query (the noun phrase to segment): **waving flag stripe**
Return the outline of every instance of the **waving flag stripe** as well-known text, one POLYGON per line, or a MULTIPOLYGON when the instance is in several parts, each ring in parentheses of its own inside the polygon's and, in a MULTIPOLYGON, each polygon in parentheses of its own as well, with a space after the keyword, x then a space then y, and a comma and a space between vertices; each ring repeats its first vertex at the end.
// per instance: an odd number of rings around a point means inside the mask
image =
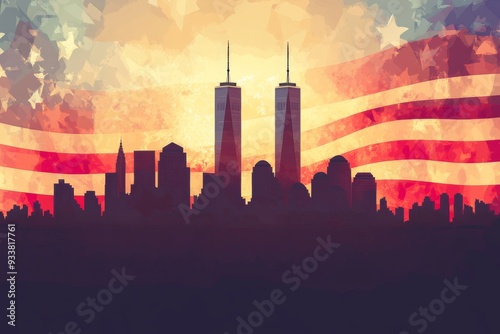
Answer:
MULTIPOLYGON (((500 140, 478 141, 465 142, 459 141, 408 140, 390 141, 361 147, 343 154, 350 162, 352 167, 360 166, 374 162, 393 160, 416 159, 422 159, 449 162, 463 162, 468 163, 500 161, 500 140)), ((116 160, 116 154, 93 154, 85 155, 69 154, 28 150, 5 146, 0 146, 3 153, 0 157, 0 166, 40 172, 62 174, 101 174, 114 171, 116 160)), ((250 171, 257 161, 272 158, 269 156, 262 155, 243 158, 243 171, 250 171)), ((324 160, 304 167, 303 172, 319 170, 325 170, 329 160, 324 160)), ((127 173, 133 173, 133 153, 126 153, 127 173)), ((191 168, 192 172, 204 172, 202 167, 191 168)), ((312 176, 304 173, 303 178, 309 181, 312 176)))
POLYGON ((307 72, 313 79, 324 74, 325 80, 320 83, 326 85, 325 89, 331 88, 337 90, 342 98, 354 98, 416 83, 446 77, 448 78, 469 75, 500 73, 498 53, 500 46, 500 38, 492 36, 483 36, 471 35, 464 31, 446 36, 437 36, 405 44, 401 48, 385 50, 357 60, 332 66, 311 69, 307 72))

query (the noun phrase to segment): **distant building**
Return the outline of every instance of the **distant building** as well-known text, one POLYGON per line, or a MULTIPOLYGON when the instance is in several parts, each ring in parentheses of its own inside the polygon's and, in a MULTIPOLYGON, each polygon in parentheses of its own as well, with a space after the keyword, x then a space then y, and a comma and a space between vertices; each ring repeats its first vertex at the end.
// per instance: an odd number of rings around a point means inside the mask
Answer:
POLYGON ((132 188, 131 193, 139 192, 142 190, 146 190, 151 191, 155 189, 156 184, 156 170, 155 151, 134 151, 134 183, 132 188))
POLYGON ((28 220, 28 209, 27 205, 23 204, 22 208, 18 205, 14 205, 12 209, 7 212, 7 214, 5 218, 6 222, 12 223, 25 222, 28 220))
POLYGON ((80 209, 77 204, 74 197, 74 190, 72 186, 64 181, 64 179, 60 179, 58 183, 54 184, 54 217, 56 220, 64 222, 74 220, 80 209))
POLYGON ((352 207, 355 212, 361 213, 372 214, 376 212, 376 208, 377 204, 376 199, 376 184, 374 176, 370 173, 362 172, 364 173, 357 173, 352 184, 352 207))
POLYGON ((439 209, 440 215, 444 223, 449 223, 450 221, 450 204, 449 195, 445 193, 444 193, 440 195, 440 207, 439 209))
POLYGON ((334 156, 330 161, 327 170, 327 174, 330 181, 330 185, 334 187, 339 187, 343 190, 345 198, 348 208, 352 207, 352 185, 351 170, 349 162, 342 156, 334 156))
POLYGON ((405 221, 405 211, 403 207, 397 207, 395 210, 395 217, 396 221, 400 223, 404 223, 405 221))
POLYGON ((120 144, 116 162, 117 185, 118 189, 118 196, 122 196, 126 194, 126 161, 124 152, 122 144, 122 142, 120 139, 120 144))
POLYGON ((289 192, 288 199, 288 203, 289 207, 293 210, 302 209, 306 209, 310 203, 310 197, 309 192, 305 186, 301 183, 295 183, 291 188, 289 192))
POLYGON ((43 210, 42 210, 40 202, 37 200, 33 203, 33 210, 30 217, 34 222, 40 221, 43 217, 43 210))
POLYGON ((464 206, 463 199, 463 195, 459 193, 458 193, 454 195, 454 215, 453 222, 461 222, 463 219, 464 206))
POLYGON ((98 201, 98 199, 96 196, 95 191, 87 191, 84 195, 84 212, 86 216, 86 218, 91 219, 96 219, 94 220, 100 219, 101 215, 101 206, 98 201))
POLYGON ((187 157, 182 147, 174 143, 170 143, 163 148, 160 157, 158 164, 158 189, 170 199, 172 206, 177 206, 182 203, 188 206, 190 205, 190 169, 187 165, 187 157))
POLYGON ((255 205, 265 206, 269 205, 274 206, 278 205, 281 198, 280 187, 274 175, 271 165, 267 161, 261 160, 253 167, 252 176, 252 196, 250 204, 255 205))
POLYGON ((315 208, 324 211, 330 211, 333 205, 332 196, 332 188, 329 180, 327 175, 323 172, 316 173, 311 181, 311 196, 312 202, 315 208))
POLYGON ((118 184, 118 178, 117 173, 106 173, 105 176, 105 213, 106 215, 117 209, 119 199, 118 184))

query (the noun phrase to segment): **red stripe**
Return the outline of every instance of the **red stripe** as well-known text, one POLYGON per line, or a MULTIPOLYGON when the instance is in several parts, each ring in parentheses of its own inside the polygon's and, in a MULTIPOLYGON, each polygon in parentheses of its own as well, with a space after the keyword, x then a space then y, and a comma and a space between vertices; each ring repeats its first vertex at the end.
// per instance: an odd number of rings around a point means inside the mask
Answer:
MULTIPOLYGON (((430 160, 446 162, 469 163, 495 162, 500 161, 500 140, 491 141, 469 142, 435 141, 398 141, 388 142, 366 146, 342 154, 350 163, 351 168, 362 166, 372 163, 395 160, 430 160)), ((329 159, 307 166, 301 168, 301 179, 303 183, 308 184, 316 172, 326 172, 329 161, 329 159)))
POLYGON ((327 93, 333 86, 341 99, 354 98, 404 86, 438 79, 474 75, 500 73, 500 58, 496 55, 488 56, 476 54, 477 49, 484 41, 492 42, 496 50, 500 50, 500 41, 499 37, 471 35, 463 31, 451 36, 437 36, 409 43, 399 48, 393 48, 376 53, 363 58, 348 62, 309 70, 306 75, 308 82, 320 93, 327 93), (433 63, 422 66, 421 53, 426 51, 427 46, 431 50, 437 50, 433 58, 433 63), (317 78, 326 75, 329 84, 325 84, 317 78))
MULTIPOLYGON (((376 144, 363 147, 343 154, 353 167, 360 166, 371 163, 393 160, 418 159, 452 162, 475 163, 500 161, 500 140, 468 142, 404 140, 376 144)), ((4 145, 0 145, 0 166, 42 172, 64 174, 95 174, 115 171, 116 154, 71 154, 28 150, 4 145)), ((325 170, 329 159, 325 160, 302 168, 303 180, 310 180, 315 172, 325 170)), ((244 171, 250 171, 258 161, 267 158, 262 155, 243 159, 242 164, 244 171)), ((127 172, 133 173, 133 153, 126 153, 127 172)), ((208 171, 198 164, 191 168, 192 172, 208 171)))
POLYGON ((483 119, 500 117, 500 96, 459 99, 449 99, 418 102, 413 102, 383 107, 362 112, 308 131, 304 132, 302 136, 302 149, 307 150, 320 146, 360 130, 379 124, 392 121, 416 119, 483 119))

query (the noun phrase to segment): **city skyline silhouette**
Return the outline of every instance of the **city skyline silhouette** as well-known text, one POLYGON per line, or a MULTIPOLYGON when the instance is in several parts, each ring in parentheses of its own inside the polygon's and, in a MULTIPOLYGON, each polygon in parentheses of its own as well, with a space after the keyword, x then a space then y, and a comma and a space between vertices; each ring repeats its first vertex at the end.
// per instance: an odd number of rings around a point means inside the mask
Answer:
MULTIPOLYGON (((327 212, 333 215, 347 216, 353 219, 375 219, 375 214, 391 221, 423 222, 429 220, 444 222, 466 222, 492 220, 496 213, 481 199, 473 199, 474 207, 463 203, 463 194, 453 194, 453 207, 448 193, 440 194, 439 209, 435 209, 435 204, 428 195, 423 197, 421 207, 417 201, 409 208, 395 207, 383 197, 377 201, 377 190, 376 177, 369 172, 358 172, 352 178, 350 163, 342 156, 338 155, 331 158, 326 171, 317 171, 311 179, 311 193, 301 182, 301 101, 301 91, 297 84, 290 81, 290 54, 288 42, 286 50, 286 81, 279 84, 275 89, 275 174, 271 163, 261 160, 254 165, 252 175, 252 195, 247 204, 241 193, 241 166, 242 162, 241 143, 241 114, 242 108, 241 87, 230 80, 230 45, 228 40, 227 47, 227 70, 226 81, 215 87, 214 103, 215 117, 214 173, 203 173, 203 185, 199 195, 190 196, 190 168, 187 164, 187 155, 182 147, 173 142, 163 147, 157 162, 155 150, 134 150, 133 169, 134 180, 127 193, 126 174, 126 160, 121 137, 116 158, 115 171, 105 174, 104 203, 100 203, 93 190, 89 189, 85 191, 83 208, 76 202, 73 187, 60 179, 54 186, 54 199, 53 210, 42 210, 39 202, 35 202, 31 216, 51 220, 62 221, 74 219, 99 219, 117 215, 125 210, 132 210, 139 214, 136 219, 146 219, 155 211, 182 207, 183 218, 189 210, 209 206, 209 211, 220 214, 250 206, 265 210, 282 208, 327 212)), ((17 219, 28 220, 28 208, 15 205, 2 218, 8 220, 17 219)))

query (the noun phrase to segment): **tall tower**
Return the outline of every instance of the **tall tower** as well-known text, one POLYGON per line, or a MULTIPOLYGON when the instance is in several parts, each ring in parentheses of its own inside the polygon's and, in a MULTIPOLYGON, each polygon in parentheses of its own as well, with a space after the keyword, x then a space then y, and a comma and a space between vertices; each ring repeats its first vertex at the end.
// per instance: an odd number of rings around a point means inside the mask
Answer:
POLYGON ((120 138, 120 144, 116 162, 116 170, 118 185, 118 195, 120 196, 125 195, 126 191, 126 165, 125 156, 122 144, 122 140, 120 138))
POLYGON ((161 150, 160 159, 158 163, 158 188, 165 194, 169 196, 172 201, 172 205, 176 206, 182 203, 188 206, 190 205, 190 169, 187 165, 187 157, 182 147, 174 143, 170 143, 161 150))
POLYGON ((287 80, 275 88, 275 154, 276 176, 286 195, 293 184, 300 183, 301 153, 301 132, 300 128, 301 106, 301 95, 300 88, 289 80, 289 47, 287 43, 287 80))
POLYGON ((227 77, 226 82, 222 82, 219 86, 215 88, 215 175, 229 174, 230 178, 228 186, 223 190, 230 201, 241 201, 241 88, 236 85, 236 83, 230 81, 229 52, 229 41, 227 47, 227 77))

